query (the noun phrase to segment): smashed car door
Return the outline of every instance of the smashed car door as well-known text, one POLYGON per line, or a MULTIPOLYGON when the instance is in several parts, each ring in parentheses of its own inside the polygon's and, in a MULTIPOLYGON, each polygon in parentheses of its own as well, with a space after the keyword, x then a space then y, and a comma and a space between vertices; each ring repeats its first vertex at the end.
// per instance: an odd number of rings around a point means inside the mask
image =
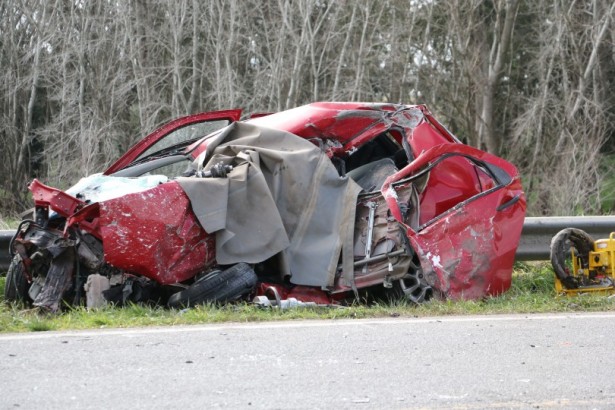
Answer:
POLYGON ((185 142, 195 140, 208 134, 224 127, 230 123, 240 120, 242 110, 226 110, 202 113, 179 118, 168 123, 162 126, 141 140, 130 149, 104 172, 105 175, 110 175, 128 166, 134 161, 144 157, 154 152, 185 142))
POLYGON ((457 175, 459 184, 455 184, 448 178, 446 188, 452 192, 460 189, 464 194, 458 196, 459 202, 447 202, 447 207, 442 206, 436 215, 415 230, 406 225, 408 236, 419 257, 424 275, 428 283, 446 297, 456 299, 473 299, 502 293, 510 287, 512 266, 525 212, 525 199, 518 176, 513 166, 498 158, 468 146, 460 144, 443 144, 427 151, 405 168, 388 179, 381 188, 394 217, 403 223, 402 214, 397 201, 398 194, 395 188, 396 181, 405 181, 420 177, 428 176, 440 166, 449 169, 463 161, 475 168, 478 184, 474 193, 467 192, 467 180, 464 173, 457 175), (516 227, 503 232, 501 226, 516 227), (504 219, 515 223, 503 224, 504 219))

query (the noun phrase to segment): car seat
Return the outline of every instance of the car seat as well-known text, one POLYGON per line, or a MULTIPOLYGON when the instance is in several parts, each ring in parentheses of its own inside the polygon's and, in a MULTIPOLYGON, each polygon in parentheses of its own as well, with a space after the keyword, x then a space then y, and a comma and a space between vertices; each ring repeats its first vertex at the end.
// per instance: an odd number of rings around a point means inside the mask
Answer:
POLYGON ((346 173, 346 175, 353 179, 356 183, 360 185, 363 190, 367 192, 371 192, 380 188, 383 184, 387 177, 399 171, 394 162, 391 158, 384 158, 379 160, 362 165, 346 173))

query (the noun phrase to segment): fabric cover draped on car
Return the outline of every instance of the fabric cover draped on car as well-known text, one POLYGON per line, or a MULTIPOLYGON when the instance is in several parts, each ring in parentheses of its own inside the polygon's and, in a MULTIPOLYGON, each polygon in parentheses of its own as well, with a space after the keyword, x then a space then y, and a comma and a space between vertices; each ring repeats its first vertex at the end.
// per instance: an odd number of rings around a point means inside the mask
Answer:
POLYGON ((207 140, 207 149, 195 161, 194 165, 200 171, 206 171, 218 163, 233 166, 233 170, 224 178, 179 177, 178 182, 189 198, 194 212, 203 228, 209 233, 215 233, 217 262, 221 264, 248 263, 260 263, 279 253, 279 271, 290 276, 291 283, 303 285, 329 287, 333 284, 342 248, 346 249, 343 255, 343 269, 345 274, 351 274, 353 267, 352 249, 356 199, 361 188, 348 177, 340 177, 326 154, 310 142, 290 133, 243 123, 233 123, 207 140))

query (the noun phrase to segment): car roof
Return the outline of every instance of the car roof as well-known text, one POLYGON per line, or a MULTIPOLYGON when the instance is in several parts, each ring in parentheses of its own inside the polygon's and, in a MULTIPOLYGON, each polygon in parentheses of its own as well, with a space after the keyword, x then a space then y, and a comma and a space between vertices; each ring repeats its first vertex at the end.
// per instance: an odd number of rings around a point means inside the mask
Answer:
MULTIPOLYGON (((304 138, 333 138, 343 144, 347 143, 367 129, 384 122, 396 112, 413 107, 399 104, 352 102, 317 102, 265 116, 246 120, 247 123, 288 131, 304 138)), ((422 111, 423 106, 415 106, 422 111)))

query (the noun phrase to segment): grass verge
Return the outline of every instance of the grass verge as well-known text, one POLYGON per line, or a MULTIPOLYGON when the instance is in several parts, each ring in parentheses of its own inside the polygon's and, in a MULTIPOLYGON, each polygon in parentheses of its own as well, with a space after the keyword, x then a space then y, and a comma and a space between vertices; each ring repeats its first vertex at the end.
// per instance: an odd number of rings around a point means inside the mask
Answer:
MULTIPOLYGON (((243 304, 223 306, 204 305, 193 309, 175 310, 137 305, 122 308, 112 307, 89 311, 82 307, 72 308, 58 315, 43 315, 34 310, 0 303, 0 332, 33 332, 37 331, 160 326, 231 322, 250 322, 307 319, 340 319, 394 317, 417 317, 451 315, 566 312, 609 311, 615 310, 615 298, 598 295, 586 295, 570 298, 556 295, 554 288, 554 277, 550 266, 546 264, 516 264, 511 289, 503 295, 476 301, 448 301, 433 300, 418 306, 402 301, 384 304, 375 304, 368 306, 359 304, 341 308, 319 308, 284 310, 283 311, 262 309, 247 303, 243 304)), ((0 288, 4 288, 4 278, 0 278, 0 288)))

